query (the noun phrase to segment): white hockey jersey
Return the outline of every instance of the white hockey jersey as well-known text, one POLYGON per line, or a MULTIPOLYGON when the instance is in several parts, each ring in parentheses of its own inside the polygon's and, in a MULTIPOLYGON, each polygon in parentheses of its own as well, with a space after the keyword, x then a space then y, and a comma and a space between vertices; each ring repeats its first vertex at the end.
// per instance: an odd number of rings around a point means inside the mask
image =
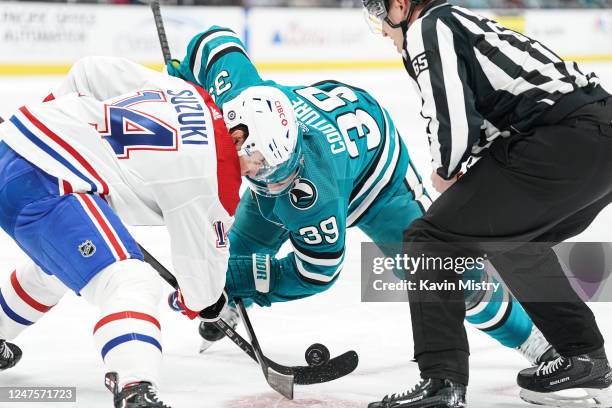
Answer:
POLYGON ((205 91, 193 84, 146 68, 122 58, 90 57, 77 62, 61 85, 42 103, 26 105, 0 126, 0 137, 16 152, 41 169, 60 180, 60 194, 75 192, 97 194, 104 197, 123 221, 130 225, 165 225, 169 231, 174 272, 184 295, 186 306, 195 311, 201 310, 217 301, 224 287, 229 248, 227 237, 239 199, 240 171, 237 154, 218 109, 205 91))

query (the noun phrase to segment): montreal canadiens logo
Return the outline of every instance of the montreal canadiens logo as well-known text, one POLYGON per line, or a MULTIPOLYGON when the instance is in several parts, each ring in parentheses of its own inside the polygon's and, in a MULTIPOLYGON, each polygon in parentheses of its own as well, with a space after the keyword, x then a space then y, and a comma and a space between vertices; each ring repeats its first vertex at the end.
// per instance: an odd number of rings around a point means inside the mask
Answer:
POLYGON ((318 196, 316 188, 312 182, 307 179, 302 178, 296 180, 290 191, 289 195, 290 201, 293 206, 298 209, 305 210, 310 208, 314 205, 316 201, 318 196))

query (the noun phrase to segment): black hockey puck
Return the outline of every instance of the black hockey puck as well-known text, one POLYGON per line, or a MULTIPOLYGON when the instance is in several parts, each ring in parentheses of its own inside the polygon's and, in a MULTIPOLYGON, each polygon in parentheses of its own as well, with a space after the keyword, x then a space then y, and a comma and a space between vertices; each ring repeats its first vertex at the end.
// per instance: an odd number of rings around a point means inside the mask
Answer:
POLYGON ((219 329, 212 323, 201 321, 199 327, 199 333, 202 338, 210 342, 215 342, 220 340, 225 337, 225 333, 219 329))
POLYGON ((315 343, 308 347, 305 353, 305 359, 308 365, 313 367, 320 366, 327 363, 330 359, 330 353, 328 349, 325 345, 319 343, 315 343))

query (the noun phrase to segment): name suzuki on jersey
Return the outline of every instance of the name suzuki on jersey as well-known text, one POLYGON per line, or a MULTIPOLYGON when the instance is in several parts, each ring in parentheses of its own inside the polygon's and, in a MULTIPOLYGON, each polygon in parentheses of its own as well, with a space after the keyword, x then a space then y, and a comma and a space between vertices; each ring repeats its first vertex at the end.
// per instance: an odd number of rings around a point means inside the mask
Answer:
POLYGON ((204 108, 200 103, 198 99, 191 90, 183 90, 179 92, 168 90, 167 94, 171 96, 170 100, 178 114, 178 121, 181 126, 179 130, 181 138, 184 144, 208 144, 208 136, 206 124, 206 117, 204 108))

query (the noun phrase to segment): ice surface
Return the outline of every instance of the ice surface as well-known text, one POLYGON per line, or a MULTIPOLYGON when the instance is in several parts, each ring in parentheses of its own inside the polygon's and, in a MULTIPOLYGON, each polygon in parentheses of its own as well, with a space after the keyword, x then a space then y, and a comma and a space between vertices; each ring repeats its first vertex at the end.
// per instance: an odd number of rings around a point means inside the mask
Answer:
MULTIPOLYGON (((282 364, 304 364, 303 353, 311 343, 320 342, 328 345, 333 356, 352 348, 360 354, 360 366, 351 376, 327 384, 296 387, 295 401, 287 401, 269 389, 258 366, 227 340, 216 345, 203 356, 197 354, 199 343, 196 324, 168 310, 164 300, 160 301, 164 354, 162 397, 174 407, 281 408, 344 408, 363 407, 387 393, 402 391, 414 383, 418 375, 416 364, 412 362, 412 340, 408 305, 404 303, 384 304, 364 304, 360 302, 359 242, 366 239, 360 231, 350 230, 347 239, 347 255, 343 274, 331 290, 312 298, 252 311, 251 316, 264 352, 271 358, 282 364)), ((96 310, 73 294, 69 294, 47 315, 15 340, 25 352, 19 366, 0 374, 0 386, 77 386, 77 403, 50 404, 0 403, 0 407, 112 407, 111 397, 103 384, 104 367, 91 335, 97 316, 96 310)), ((429 157, 417 100, 406 74, 402 70, 267 74, 263 76, 284 83, 304 84, 327 79, 339 80, 369 90, 391 113, 409 147, 411 156, 427 181, 430 172, 429 157)), ((519 399, 514 376, 526 363, 516 352, 502 347, 475 329, 468 328, 472 351, 471 380, 468 397, 470 408, 508 408, 529 406, 519 399)), ((13 78, 2 77, 0 81, 0 114, 6 118, 13 109, 27 102, 44 96, 58 79, 53 77, 13 78)), ((163 262, 169 266, 167 237, 162 228, 132 228, 137 239, 163 262)), ((13 269, 24 257, 10 239, 0 233, 0 281, 5 282, 13 269)), ((612 241, 612 208, 607 208, 578 239, 586 241, 612 241)), ((612 322, 609 317, 612 304, 592 304, 605 337, 612 337, 612 322)), ((595 70, 605 83, 612 86, 612 65, 592 64, 584 68, 595 70)))

